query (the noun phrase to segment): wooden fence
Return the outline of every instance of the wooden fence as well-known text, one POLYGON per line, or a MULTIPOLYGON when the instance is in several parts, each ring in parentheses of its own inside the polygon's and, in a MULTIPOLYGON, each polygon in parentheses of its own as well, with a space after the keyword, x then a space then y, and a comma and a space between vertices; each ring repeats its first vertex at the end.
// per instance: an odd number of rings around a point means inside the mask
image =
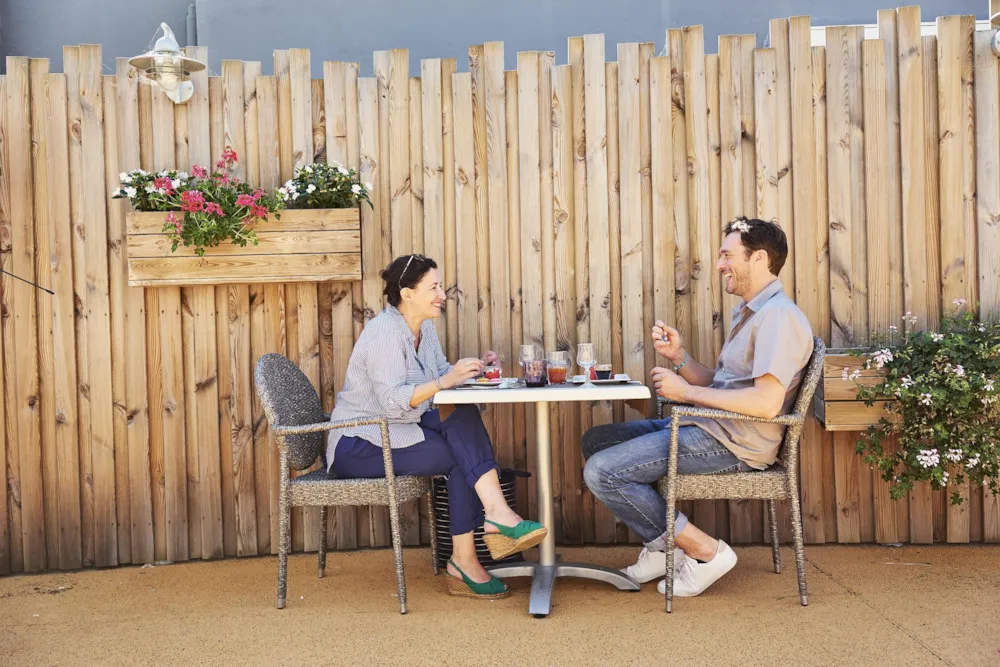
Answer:
MULTIPOLYGON (((424 59, 419 78, 410 78, 407 50, 375 52, 373 78, 359 77, 358 63, 324 62, 322 79, 312 80, 308 50, 275 51, 273 76, 263 75, 261 62, 223 61, 221 76, 196 75, 194 98, 177 107, 153 87, 140 85, 123 58, 114 74, 103 74, 99 45, 66 47, 64 74, 49 73, 48 60, 11 57, 0 83, 0 237, 3 269, 54 291, 50 296, 7 274, 2 278, 2 385, 0 449, 0 573, 275 553, 278 459, 251 381, 254 360, 272 350, 297 361, 331 409, 362 323, 382 307, 378 270, 396 255, 421 251, 441 261, 450 297, 439 331, 450 358, 498 349, 511 369, 523 341, 566 350, 593 340, 601 359, 639 379, 656 363, 646 334, 655 317, 678 324, 696 358, 710 364, 721 347, 732 301, 721 289, 714 266, 722 222, 742 213, 778 221, 788 233, 792 253, 781 278, 820 334, 835 346, 860 342, 911 312, 931 327, 954 298, 980 303, 984 314, 1000 314, 1000 106, 997 58, 971 16, 938 18, 936 36, 921 36, 919 7, 878 12, 879 39, 864 40, 861 27, 827 27, 825 47, 811 47, 809 17, 773 20, 766 49, 751 34, 720 37, 717 54, 706 55, 702 27, 668 30, 665 43, 619 44, 616 62, 606 62, 603 35, 570 38, 568 64, 556 65, 552 52, 518 53, 516 71, 505 71, 502 43, 472 46, 464 73, 455 59, 424 59), (375 209, 362 211, 364 279, 358 283, 129 288, 124 261, 125 205, 108 197, 119 172, 138 167, 155 170, 209 163, 228 146, 239 152, 241 177, 274 188, 299 164, 336 160, 359 169, 374 186, 375 209)), ((900 503, 853 451, 856 434, 829 434, 810 422, 801 456, 805 530, 808 542, 1000 541, 1000 501, 977 489, 959 489, 970 501, 956 508, 924 486, 900 503)), ((587 491, 581 477, 580 432, 591 425, 635 416, 621 405, 554 407, 556 532, 562 543, 614 543, 635 539, 587 491)), ((735 543, 763 542, 764 510, 758 501, 689 503, 697 524, 735 543)), ((534 470, 533 407, 499 406, 486 415, 502 465, 534 470)), ((330 512, 330 548, 389 545, 386 511, 348 508, 330 512)), ((292 543, 296 550, 316 550, 318 510, 296 509, 292 543)), ((428 521, 414 503, 402 514, 406 544, 426 541, 428 521)), ((534 484, 520 484, 519 509, 535 517, 534 484)))

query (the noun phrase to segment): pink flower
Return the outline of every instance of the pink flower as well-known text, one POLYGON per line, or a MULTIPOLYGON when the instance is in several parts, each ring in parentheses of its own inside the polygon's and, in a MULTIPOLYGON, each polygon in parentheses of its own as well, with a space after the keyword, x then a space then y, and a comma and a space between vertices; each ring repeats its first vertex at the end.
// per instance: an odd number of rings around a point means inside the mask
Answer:
POLYGON ((194 165, 192 168, 192 173, 195 178, 206 178, 208 175, 208 171, 206 167, 198 165, 194 165))
POLYGON ((230 179, 228 175, 222 174, 215 178, 215 185, 226 185, 230 183, 230 179))
POLYGON ((252 208, 252 215, 258 218, 267 219, 268 211, 266 207, 258 205, 254 205, 252 208))
POLYGON ((238 154, 231 148, 226 147, 217 165, 220 168, 227 168, 237 163, 238 161, 238 154))
POLYGON ((177 234, 180 234, 182 229, 182 221, 171 211, 166 217, 166 222, 169 224, 173 224, 175 228, 177 234))
POLYGON ((266 191, 262 188, 257 188, 254 192, 253 196, 253 200, 256 201, 262 197, 266 195, 266 191))
POLYGON ((224 216, 224 212, 220 205, 214 202, 211 202, 205 205, 205 212, 210 214, 214 214, 221 217, 224 216))
POLYGON ((237 197, 236 204, 237 206, 246 207, 252 206, 255 204, 256 200, 252 195, 242 194, 237 197))
POLYGON ((200 191, 190 190, 181 194, 181 209, 185 211, 199 212, 205 209, 205 202, 203 194, 200 191))
POLYGON ((154 187, 163 191, 167 195, 173 194, 174 190, 172 183, 170 178, 166 177, 162 177, 154 179, 154 187))

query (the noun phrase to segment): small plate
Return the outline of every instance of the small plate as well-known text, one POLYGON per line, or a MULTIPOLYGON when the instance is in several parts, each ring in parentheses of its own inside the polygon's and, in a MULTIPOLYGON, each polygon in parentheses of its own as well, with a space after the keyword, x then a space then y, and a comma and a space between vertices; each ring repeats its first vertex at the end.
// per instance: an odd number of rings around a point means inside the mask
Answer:
MULTIPOLYGON (((612 378, 605 380, 591 380, 591 383, 596 385, 611 384, 619 384, 631 382, 631 378, 626 374, 615 374, 612 378)), ((572 377, 571 382, 577 385, 583 385, 586 381, 586 377, 583 375, 577 375, 572 377)))

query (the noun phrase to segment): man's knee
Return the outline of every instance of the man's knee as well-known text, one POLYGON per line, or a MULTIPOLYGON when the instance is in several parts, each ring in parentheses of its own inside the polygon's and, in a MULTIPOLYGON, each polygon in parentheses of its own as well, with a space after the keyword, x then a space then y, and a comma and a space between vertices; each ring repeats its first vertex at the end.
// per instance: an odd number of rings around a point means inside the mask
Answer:
POLYGON ((581 439, 581 447, 584 459, 589 460, 596 454, 606 448, 611 441, 609 437, 616 424, 606 424, 596 426, 589 429, 584 433, 581 439))

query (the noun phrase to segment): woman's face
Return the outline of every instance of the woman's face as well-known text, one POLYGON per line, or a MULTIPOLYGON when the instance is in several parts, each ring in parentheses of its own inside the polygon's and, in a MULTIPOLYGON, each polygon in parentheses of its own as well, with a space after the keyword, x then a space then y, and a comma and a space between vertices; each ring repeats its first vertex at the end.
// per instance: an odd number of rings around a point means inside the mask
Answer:
POLYGON ((446 295, 442 285, 439 270, 431 267, 424 275, 418 284, 412 288, 403 288, 402 293, 403 302, 408 310, 424 319, 433 319, 441 316, 446 299, 446 295))

